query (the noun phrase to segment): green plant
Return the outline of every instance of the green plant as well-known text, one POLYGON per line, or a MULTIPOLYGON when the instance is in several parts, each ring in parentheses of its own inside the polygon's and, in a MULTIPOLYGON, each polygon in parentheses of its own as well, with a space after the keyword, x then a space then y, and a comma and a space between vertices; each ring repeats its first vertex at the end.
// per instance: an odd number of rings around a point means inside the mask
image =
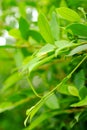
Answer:
MULTIPOLYGON (((9 74, 5 72, 6 77, 3 76, 5 80, 1 88, 1 98, 0 111, 1 113, 7 110, 13 109, 13 108, 24 105, 24 109, 27 109, 26 114, 26 118, 23 125, 28 126, 23 130, 31 130, 35 129, 39 130, 39 129, 43 130, 44 128, 48 130, 55 130, 59 129, 60 130, 64 128, 68 130, 73 129, 77 130, 80 129, 86 130, 85 123, 87 121, 86 116, 87 108, 86 110, 87 102, 87 90, 86 86, 87 86, 86 80, 87 72, 87 41, 87 28, 86 15, 85 11, 77 13, 77 12, 67 7, 67 3, 62 0, 61 5, 64 4, 64 6, 57 8, 53 7, 49 14, 46 18, 46 14, 39 10, 38 22, 32 22, 32 20, 28 21, 25 16, 25 11, 22 10, 26 5, 23 3, 19 5, 20 11, 22 11, 21 16, 18 20, 19 28, 11 27, 11 25, 7 27, 9 34, 14 37, 15 41, 14 40, 12 45, 8 44, 4 46, 0 46, 1 51, 5 52, 5 57, 8 53, 11 59, 12 57, 12 62, 8 62, 8 66, 11 63, 11 67, 6 71, 9 72, 12 66, 12 70, 9 74), (84 126, 79 126, 79 123, 84 124, 84 126)), ((4 56, 4 54, 2 54, 2 59, 4 56)), ((4 19, 4 15, 2 18, 4 19)))

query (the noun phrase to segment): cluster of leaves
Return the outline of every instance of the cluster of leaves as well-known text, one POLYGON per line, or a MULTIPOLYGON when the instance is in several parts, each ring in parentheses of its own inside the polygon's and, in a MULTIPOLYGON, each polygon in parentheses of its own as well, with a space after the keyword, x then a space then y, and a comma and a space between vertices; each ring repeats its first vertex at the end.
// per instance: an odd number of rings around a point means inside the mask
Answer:
MULTIPOLYGON (((37 3, 32 1, 24 3, 18 3, 20 14, 18 18, 16 15, 14 22, 9 22, 9 25, 2 24, 1 32, 2 34, 5 28, 11 37, 12 35, 12 39, 5 41, 8 43, 4 46, 0 46, 1 52, 1 64, 5 63, 4 67, 6 67, 5 72, 3 68, 0 75, 4 77, 1 79, 1 87, 0 96, 1 94, 0 102, 1 100, 0 107, 0 113, 5 113, 6 109, 10 112, 12 108, 19 109, 21 116, 22 124, 25 116, 25 110, 27 116, 24 122, 24 125, 27 126, 24 130, 31 130, 35 129, 39 130, 39 129, 43 130, 44 128, 48 130, 67 129, 67 130, 74 129, 76 130, 81 129, 85 130, 85 124, 87 120, 86 118, 87 114, 86 115, 87 109, 86 110, 87 102, 87 78, 86 80, 87 72, 86 68, 87 64, 87 22, 86 13, 83 8, 79 8, 78 13, 75 11, 67 7, 67 3, 63 0, 61 0, 59 8, 51 5, 52 7, 49 12, 48 17, 44 14, 48 12, 48 6, 42 14, 40 2, 37 3), (32 16, 33 12, 29 12, 26 19, 26 5, 32 5, 38 8, 38 21, 33 21, 32 16), (24 113, 22 118, 21 113, 24 113)), ((6 16, 10 12, 5 12, 2 16, 2 22, 5 20, 6 16)), ((13 5, 16 5, 17 3, 16 1, 12 2, 11 0, 8 2, 13 5)), ((50 6, 49 1, 46 3, 41 2, 50 6)), ((32 7, 31 10, 35 11, 32 7)), ((7 8, 4 6, 3 4, 3 8, 7 8)), ((12 16, 15 11, 12 12, 12 16)), ((19 130, 24 128, 18 128, 19 130)), ((68 3, 72 5, 74 4, 68 3)), ((19 120, 21 120, 18 116, 19 120)))

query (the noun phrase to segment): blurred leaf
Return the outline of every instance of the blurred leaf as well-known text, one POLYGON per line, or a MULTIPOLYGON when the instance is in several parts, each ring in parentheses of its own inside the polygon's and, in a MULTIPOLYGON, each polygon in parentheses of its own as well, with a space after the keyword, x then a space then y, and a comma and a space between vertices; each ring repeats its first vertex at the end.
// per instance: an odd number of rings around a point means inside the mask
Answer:
POLYGON ((79 91, 79 96, 80 94, 81 99, 84 99, 85 96, 87 96, 87 89, 84 85, 84 87, 81 87, 79 91))
POLYGON ((23 60, 23 54, 20 49, 17 49, 15 52, 14 57, 16 64, 16 65, 18 68, 22 66, 23 60))
POLYGON ((55 12, 53 12, 52 14, 51 23, 50 21, 50 26, 52 33, 53 36, 56 41, 59 40, 60 35, 60 31, 59 22, 57 16, 55 12), (55 34, 55 32, 56 32, 56 33, 55 34))
POLYGON ((87 49, 87 44, 83 44, 85 45, 81 45, 77 47, 72 50, 71 51, 68 56, 72 56, 82 51, 86 51, 87 49))
POLYGON ((80 97, 79 94, 79 93, 78 89, 74 86, 66 84, 61 85, 58 89, 58 93, 59 92, 63 94, 75 96, 80 97))
POLYGON ((9 32, 9 34, 15 38, 21 38, 21 34, 19 30, 17 29, 11 29, 9 32))
POLYGON ((19 29, 23 38, 26 39, 28 39, 28 34, 29 28, 29 24, 26 19, 25 20, 22 16, 19 20, 19 29))
POLYGON ((77 88, 80 89, 83 87, 84 87, 85 83, 85 74, 83 69, 82 69, 77 73, 76 74, 74 78, 74 82, 77 88))
POLYGON ((84 99, 78 102, 71 105, 71 107, 78 107, 87 106, 87 95, 84 99))
POLYGON ((45 102, 46 105, 51 109, 59 109, 60 108, 59 105, 58 100, 55 94, 52 94, 45 102))
POLYGON ((4 83, 4 85, 2 89, 3 90, 5 91, 6 90, 10 88, 11 86, 12 88, 12 84, 13 85, 22 78, 22 75, 19 73, 16 72, 13 74, 9 77, 8 77, 4 83))
POLYGON ((76 96, 79 97, 79 92, 77 88, 73 86, 68 86, 68 90, 69 92, 72 96, 76 96))
POLYGON ((78 23, 74 23, 69 25, 66 27, 67 32, 69 30, 71 30, 73 32, 73 36, 74 35, 80 36, 87 37, 87 25, 82 24, 78 23))
POLYGON ((38 19, 38 24, 40 31, 41 34, 46 41, 48 43, 49 43, 53 44, 54 42, 54 40, 52 36, 50 27, 48 22, 44 14, 40 13, 38 19))
POLYGON ((50 52, 53 52, 55 50, 55 46, 51 44, 46 44, 46 45, 42 47, 36 55, 40 57, 50 52))
POLYGON ((31 99, 28 97, 24 99, 20 99, 19 101, 15 102, 6 101, 0 104, 0 113, 1 113, 7 110, 10 110, 24 103, 29 101, 31 99))
POLYGON ((78 23, 81 19, 79 15, 73 10, 69 8, 65 7, 59 7, 61 8, 57 8, 57 13, 63 18, 70 21, 75 22, 73 21, 78 21, 78 23))
POLYGON ((67 4, 65 0, 61 0, 60 5, 60 7, 67 7, 67 4))
POLYGON ((30 36, 38 42, 43 42, 44 41, 41 35, 38 31, 34 30, 29 30, 29 36, 30 36))

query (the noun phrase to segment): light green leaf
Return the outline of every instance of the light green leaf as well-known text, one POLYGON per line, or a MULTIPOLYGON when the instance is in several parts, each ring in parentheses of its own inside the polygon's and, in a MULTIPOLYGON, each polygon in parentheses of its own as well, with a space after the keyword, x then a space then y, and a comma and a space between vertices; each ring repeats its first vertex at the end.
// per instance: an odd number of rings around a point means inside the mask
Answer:
POLYGON ((50 25, 51 31, 53 36, 56 41, 59 40, 59 39, 60 35, 59 37, 60 33, 60 29, 58 20, 57 16, 55 12, 54 13, 53 11, 51 20, 50 25), (55 32, 56 32, 56 33, 55 34, 55 32))
POLYGON ((52 36, 50 27, 48 22, 44 14, 40 13, 38 19, 38 24, 40 31, 41 34, 46 41, 48 43, 49 43, 53 44, 54 42, 53 36, 52 36))
POLYGON ((79 92, 77 88, 73 86, 70 86, 69 84, 68 89, 69 93, 73 96, 75 96, 79 97, 79 92))
POLYGON ((73 10, 69 8, 65 7, 61 7, 57 9, 57 13, 63 18, 70 21, 74 22, 75 21, 80 21, 81 20, 80 16, 77 14, 78 13, 73 10))
POLYGON ((85 45, 81 45, 77 47, 72 50, 71 51, 68 56, 72 56, 82 51, 86 51, 87 49, 87 44, 83 44, 85 45))
POLYGON ((58 89, 58 93, 59 92, 63 94, 75 96, 80 97, 79 94, 78 89, 74 86, 66 84, 61 85, 58 89))
POLYGON ((74 23, 69 25, 66 27, 67 32, 69 30, 71 30, 73 34, 73 35, 84 36, 82 37, 87 37, 87 25, 82 24, 78 23, 74 23))
POLYGON ((45 104, 51 109, 58 109, 59 107, 58 99, 57 98, 55 94, 53 94, 46 100, 45 104))
POLYGON ((55 44, 59 49, 64 49, 64 48, 72 46, 72 43, 66 40, 58 40, 60 41, 56 41, 55 44))
POLYGON ((36 55, 40 57, 46 54, 55 50, 55 46, 51 44, 46 44, 46 45, 42 47, 36 55))
POLYGON ((25 119, 24 123, 25 127, 28 120, 29 118, 30 120, 31 121, 33 117, 36 113, 41 107, 44 103, 44 100, 42 98, 37 104, 26 111, 27 118, 25 119))
POLYGON ((78 107, 87 106, 87 95, 84 99, 79 102, 72 104, 71 107, 78 107))
POLYGON ((9 32, 10 35, 18 39, 22 38, 21 37, 21 34, 19 30, 17 29, 11 29, 9 32))
POLYGON ((56 57, 62 49, 65 49, 74 45, 73 43, 66 40, 58 40, 60 41, 56 41, 55 44, 56 45, 58 49, 56 49, 55 54, 56 57))

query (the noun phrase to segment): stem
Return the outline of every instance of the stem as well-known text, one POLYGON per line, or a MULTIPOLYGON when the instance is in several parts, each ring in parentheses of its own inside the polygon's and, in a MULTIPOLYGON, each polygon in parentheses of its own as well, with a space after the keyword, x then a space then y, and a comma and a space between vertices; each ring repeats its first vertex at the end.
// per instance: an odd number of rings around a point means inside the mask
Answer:
POLYGON ((38 96, 38 94, 34 88, 29 78, 27 76, 27 80, 29 85, 34 93, 37 97, 42 98, 39 94, 38 96))
POLYGON ((87 57, 87 54, 79 63, 72 71, 69 75, 66 76, 58 85, 49 92, 44 96, 45 100, 57 89, 58 89, 58 87, 65 83, 68 79, 70 79, 72 75, 80 65, 84 62, 87 57))

